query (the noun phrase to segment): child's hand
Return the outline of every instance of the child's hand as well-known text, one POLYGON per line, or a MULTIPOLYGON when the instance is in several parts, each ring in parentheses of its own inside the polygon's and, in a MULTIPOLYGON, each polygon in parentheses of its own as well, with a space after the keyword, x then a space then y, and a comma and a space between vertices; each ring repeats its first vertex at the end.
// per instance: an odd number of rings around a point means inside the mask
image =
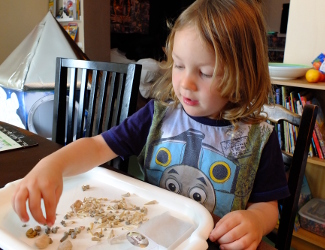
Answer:
POLYGON ((215 227, 212 231, 209 238, 212 242, 217 240, 220 245, 220 249, 256 249, 260 242, 262 238, 263 234, 263 229, 261 223, 255 213, 251 211, 247 210, 237 210, 239 211, 234 211, 227 214, 217 223, 215 227))
POLYGON ((228 213, 221 219, 219 221, 211 232, 209 238, 212 242, 217 241, 220 245, 220 249, 256 249, 262 239, 262 237, 273 230, 276 224, 278 217, 277 201, 271 201, 269 202, 249 203, 247 206, 247 210, 239 210, 228 213))
POLYGON ((47 225, 51 227, 54 223, 56 218, 56 208, 60 197, 62 193, 63 183, 62 173, 56 168, 47 164, 43 161, 40 161, 32 171, 23 179, 19 183, 12 198, 12 205, 14 210, 23 222, 27 222, 29 219, 26 208, 26 201, 28 200, 29 209, 32 215, 37 222, 43 225, 47 225), (46 217, 45 219, 41 209, 41 199, 43 199, 45 207, 46 213, 46 217))
POLYGON ((63 147, 59 150, 41 160, 18 185, 12 198, 12 204, 13 208, 23 222, 27 222, 29 219, 26 208, 26 201, 28 200, 30 213, 39 224, 46 224, 51 227, 55 221, 56 208, 63 189, 63 176, 71 176, 86 172, 94 167, 111 160, 117 156, 108 146, 101 135, 79 139, 72 143, 63 147), (46 219, 41 211, 41 199, 43 199, 46 213, 46 219))

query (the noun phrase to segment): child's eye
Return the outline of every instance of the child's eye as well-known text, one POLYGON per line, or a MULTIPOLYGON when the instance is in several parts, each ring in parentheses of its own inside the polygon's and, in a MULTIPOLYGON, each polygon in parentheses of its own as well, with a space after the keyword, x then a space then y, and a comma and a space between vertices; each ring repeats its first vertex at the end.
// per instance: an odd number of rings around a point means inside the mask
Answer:
POLYGON ((174 67, 178 69, 180 69, 184 68, 184 67, 180 65, 174 64, 174 67))
POLYGON ((201 76, 207 78, 211 78, 212 76, 213 75, 206 74, 202 72, 201 71, 201 76))

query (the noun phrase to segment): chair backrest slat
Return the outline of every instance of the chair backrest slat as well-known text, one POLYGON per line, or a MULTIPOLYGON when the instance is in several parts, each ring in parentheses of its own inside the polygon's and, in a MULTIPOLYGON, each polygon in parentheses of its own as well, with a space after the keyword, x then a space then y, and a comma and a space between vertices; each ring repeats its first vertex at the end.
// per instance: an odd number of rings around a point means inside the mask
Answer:
POLYGON ((114 106, 110 105, 113 103, 114 97, 114 91, 116 84, 116 72, 111 72, 110 78, 111 78, 109 90, 110 90, 108 95, 107 102, 106 104, 105 104, 108 111, 107 113, 106 111, 106 115, 103 126, 104 128, 108 128, 110 123, 111 125, 112 123, 112 118, 113 114, 114 106))
POLYGON ((94 132, 92 133, 99 134, 101 131, 103 121, 103 117, 105 108, 105 104, 106 100, 108 83, 108 72, 105 71, 100 78, 100 84, 99 89, 100 87, 99 95, 96 100, 96 104, 98 104, 93 106, 96 108, 96 118, 94 122, 94 132), (97 105, 97 109, 96 107, 97 105))
MULTIPOLYGON (((122 106, 122 102, 119 103, 115 102, 116 103, 111 103, 112 107, 114 106, 112 121, 112 125, 115 126, 118 124, 119 124, 119 117, 122 106)), ((124 86, 125 85, 121 84, 124 80, 124 74, 119 74, 118 83, 119 84, 115 85, 116 91, 116 99, 120 99, 123 100, 123 96, 122 95, 124 90, 124 86)))
POLYGON ((278 230, 275 236, 270 233, 269 238, 274 241, 276 248, 282 250, 289 250, 290 248, 295 220, 298 210, 298 203, 305 171, 309 149, 317 115, 318 106, 307 104, 303 107, 303 111, 301 116, 290 111, 279 105, 275 104, 276 105, 265 105, 264 110, 267 114, 269 120, 276 123, 280 123, 282 121, 286 121, 291 124, 299 127, 298 135, 296 140, 294 152, 292 156, 289 155, 283 151, 283 160, 285 164, 290 164, 288 172, 288 185, 290 193, 290 196, 281 201, 281 206, 279 226, 278 230))
POLYGON ((54 98, 52 140, 63 145, 67 144, 84 136, 88 137, 96 135, 114 126, 119 124, 128 116, 135 112, 140 81, 141 70, 142 66, 137 64, 126 64, 70 59, 58 57, 56 63, 55 91, 54 98), (65 106, 68 102, 68 107, 65 106))
POLYGON ((77 127, 77 138, 81 138, 82 137, 84 132, 83 125, 85 122, 85 116, 83 115, 85 112, 85 103, 87 94, 86 89, 87 91, 88 75, 88 70, 86 69, 82 69, 81 83, 80 90, 79 106, 78 110, 77 127))
POLYGON ((67 135, 67 142, 69 143, 73 141, 74 124, 75 110, 75 103, 76 99, 75 95, 77 84, 77 74, 78 70, 79 69, 75 68, 71 70, 71 78, 69 91, 69 95, 70 97, 68 103, 68 116, 67 135))

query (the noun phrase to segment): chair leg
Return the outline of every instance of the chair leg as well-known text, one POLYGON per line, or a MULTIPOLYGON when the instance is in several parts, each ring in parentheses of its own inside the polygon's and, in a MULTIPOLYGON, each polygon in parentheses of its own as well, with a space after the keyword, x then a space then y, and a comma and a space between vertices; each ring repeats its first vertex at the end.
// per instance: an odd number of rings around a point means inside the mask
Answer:
POLYGON ((127 173, 128 171, 129 159, 126 159, 123 161, 124 160, 120 160, 120 164, 119 169, 124 172, 127 173))
POLYGON ((266 235, 267 238, 275 244, 276 242, 277 235, 276 232, 273 231, 266 235))
POLYGON ((118 157, 114 159, 110 162, 110 165, 114 167, 116 169, 121 171, 122 172, 126 173, 128 172, 128 168, 129 160, 127 159, 123 160, 119 157, 118 157))

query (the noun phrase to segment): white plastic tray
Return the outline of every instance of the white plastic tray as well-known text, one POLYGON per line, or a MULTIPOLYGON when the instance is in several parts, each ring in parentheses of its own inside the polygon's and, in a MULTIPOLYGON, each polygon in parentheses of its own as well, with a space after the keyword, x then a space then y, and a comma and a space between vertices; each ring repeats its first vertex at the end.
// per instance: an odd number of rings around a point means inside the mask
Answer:
MULTIPOLYGON (((154 218, 168 211, 171 216, 178 218, 187 223, 191 223, 194 231, 181 239, 181 242, 177 242, 175 249, 207 249, 208 246, 206 241, 213 227, 213 220, 209 212, 201 205, 195 201, 141 181, 100 167, 97 167, 88 172, 77 176, 64 178, 64 189, 57 210, 57 217, 55 225, 60 227, 57 234, 49 234, 54 242, 45 249, 57 249, 64 231, 68 231, 60 223, 64 216, 70 209, 70 205, 74 203, 77 199, 83 200, 84 197, 108 198, 109 200, 120 199, 122 195, 128 192, 132 195, 128 198, 131 203, 142 207, 144 203, 153 200, 158 201, 158 204, 148 206, 148 219, 154 218), (82 185, 90 185, 90 190, 82 191, 82 185)), ((0 206, 0 247, 6 250, 15 250, 36 249, 35 244, 35 239, 28 239, 25 234, 28 228, 32 228, 38 224, 30 215, 30 220, 25 228, 11 207, 11 197, 19 180, 8 184, 0 190, 1 203, 0 206)), ((73 249, 83 250, 93 246, 97 243, 90 240, 90 236, 84 229, 76 239, 70 239, 73 245, 73 249)), ((74 228, 80 225, 88 226, 89 222, 83 220, 78 220, 70 228, 74 228)))

